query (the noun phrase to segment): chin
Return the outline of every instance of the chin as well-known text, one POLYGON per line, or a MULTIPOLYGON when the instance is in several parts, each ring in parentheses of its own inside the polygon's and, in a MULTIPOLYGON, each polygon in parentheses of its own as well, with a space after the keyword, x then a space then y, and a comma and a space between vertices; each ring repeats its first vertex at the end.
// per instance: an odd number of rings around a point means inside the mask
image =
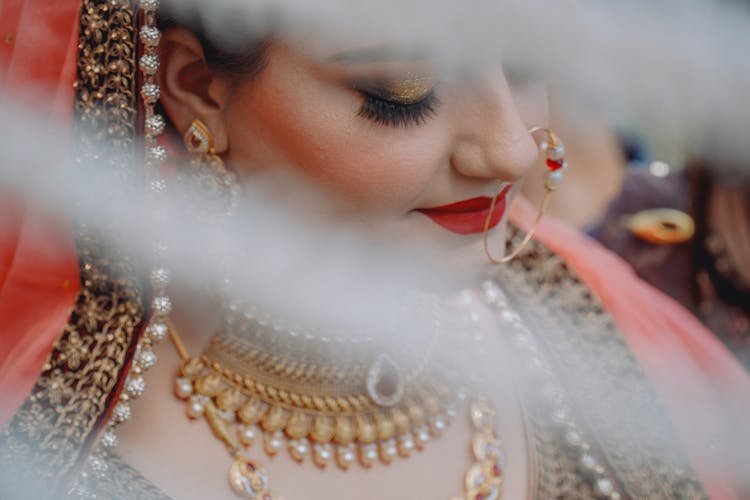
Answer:
MULTIPOLYGON (((435 266, 438 271, 452 274, 465 286, 476 285, 477 281, 487 277, 497 266, 489 261, 484 250, 483 233, 465 234, 458 234, 440 226, 421 213, 411 212, 403 219, 402 234, 407 234, 409 239, 414 241, 420 246, 425 248, 429 259, 434 260, 435 266)), ((488 241, 491 250, 495 256, 502 256, 504 251, 507 220, 507 213, 496 226, 490 230, 488 241)))

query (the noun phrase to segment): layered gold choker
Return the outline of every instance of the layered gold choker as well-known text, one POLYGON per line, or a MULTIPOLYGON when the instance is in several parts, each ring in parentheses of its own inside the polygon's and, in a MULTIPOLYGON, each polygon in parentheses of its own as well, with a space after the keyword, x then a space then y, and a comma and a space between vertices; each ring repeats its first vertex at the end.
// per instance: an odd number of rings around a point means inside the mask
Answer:
MULTIPOLYGON (((468 399, 435 374, 426 371, 438 332, 433 335, 423 357, 410 372, 404 374, 395 360, 386 354, 371 355, 372 347, 345 349, 347 355, 331 357, 330 352, 344 349, 341 345, 328 348, 326 341, 303 335, 286 335, 262 321, 236 313, 227 313, 221 333, 214 337, 201 357, 190 357, 173 327, 170 332, 182 360, 175 386, 176 395, 187 402, 187 415, 194 419, 205 417, 215 436, 223 442, 234 459, 229 472, 230 485, 235 493, 244 498, 268 500, 276 497, 270 491, 267 473, 258 463, 246 457, 246 450, 259 440, 267 455, 274 456, 284 450, 297 462, 311 461, 322 469, 332 463, 345 470, 357 463, 368 468, 377 463, 390 464, 399 457, 406 458, 440 435, 457 415, 459 404, 468 399)), ((486 399, 476 398, 468 405, 474 431, 472 446, 475 462, 466 475, 462 498, 483 499, 499 498, 504 457, 501 443, 495 432, 495 413, 486 399)))

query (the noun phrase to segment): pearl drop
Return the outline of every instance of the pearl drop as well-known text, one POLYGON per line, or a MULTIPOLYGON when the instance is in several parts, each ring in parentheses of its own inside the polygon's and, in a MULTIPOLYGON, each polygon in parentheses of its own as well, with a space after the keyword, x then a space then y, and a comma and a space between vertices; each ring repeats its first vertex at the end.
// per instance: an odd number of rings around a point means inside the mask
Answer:
POLYGON ((243 426, 240 430, 239 434, 239 438, 242 443, 249 446, 257 435, 257 428, 254 426, 243 426))
POLYGON ((194 397, 189 401, 186 412, 190 418, 196 419, 202 416, 204 411, 204 405, 202 401, 194 397))
POLYGON ((447 406, 446 411, 446 415, 450 418, 455 418, 457 415, 457 409, 456 404, 452 403, 447 406))
POLYGON ((442 418, 438 417, 433 420, 432 425, 435 431, 440 432, 444 430, 446 426, 445 422, 442 418))
POLYGON ((565 152, 565 147, 561 144, 553 148, 547 148, 546 153, 548 158, 553 160, 558 161, 564 158, 565 152))
POLYGON ((402 448, 408 451, 413 449, 414 447, 414 443, 413 438, 409 435, 404 435, 399 437, 399 443, 402 448))
POLYGON ((175 385, 175 393, 177 397, 184 400, 189 398, 193 392, 193 388, 192 384, 189 379, 183 378, 177 378, 175 385))
POLYGON ((563 168, 549 173, 547 178, 549 186, 556 187, 561 183, 563 179, 563 168))
POLYGON ((331 452, 330 447, 326 445, 322 445, 318 444, 314 448, 315 453, 320 460, 326 461, 331 458, 331 452))
POLYGON ((268 446, 273 450, 278 451, 283 447, 283 435, 280 431, 276 431, 270 438, 268 442, 268 446))

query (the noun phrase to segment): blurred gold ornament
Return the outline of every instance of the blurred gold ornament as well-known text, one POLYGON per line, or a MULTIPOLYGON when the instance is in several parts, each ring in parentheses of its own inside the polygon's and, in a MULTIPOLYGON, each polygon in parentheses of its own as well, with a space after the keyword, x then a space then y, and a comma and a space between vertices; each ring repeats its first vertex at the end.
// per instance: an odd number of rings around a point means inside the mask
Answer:
POLYGON ((679 244, 690 240, 695 232, 695 224, 691 216, 681 211, 672 209, 652 209, 639 212, 631 217, 628 222, 628 229, 632 234, 645 241, 657 244, 679 244))

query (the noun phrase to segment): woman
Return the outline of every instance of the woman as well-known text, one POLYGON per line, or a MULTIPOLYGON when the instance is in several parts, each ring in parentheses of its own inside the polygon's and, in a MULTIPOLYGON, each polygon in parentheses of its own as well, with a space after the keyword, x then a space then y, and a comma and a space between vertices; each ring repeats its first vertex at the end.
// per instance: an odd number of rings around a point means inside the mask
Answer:
MULTIPOLYGON (((62 331, 36 385, 2 435, 9 495, 145 497, 231 497, 232 491, 250 498, 271 498, 271 490, 293 497, 380 498, 384 496, 490 498, 608 497, 699 498, 734 498, 741 494, 730 471, 713 466, 695 442, 687 442, 689 461, 680 448, 686 423, 671 425, 681 399, 664 396, 669 413, 606 314, 560 259, 538 244, 457 306, 438 300, 439 317, 453 323, 450 308, 471 312, 469 327, 486 336, 476 353, 520 352, 538 371, 515 388, 510 377, 485 382, 486 397, 478 397, 458 416, 449 403, 463 400, 453 377, 426 372, 405 380, 397 353, 388 353, 358 367, 359 348, 308 347, 312 339, 295 337, 291 328, 269 328, 257 312, 227 305, 214 340, 186 314, 168 321, 172 303, 164 295, 169 276, 158 267, 150 274, 154 292, 150 315, 126 259, 103 257, 94 234, 78 227, 81 286, 70 318, 40 314, 15 326, 18 332, 33 323, 36 338, 52 339, 62 331), (172 396, 172 379, 178 366, 177 395, 188 400, 188 414, 210 424, 198 427, 184 416, 184 404, 172 396), (29 482, 12 462, 28 457, 41 481, 29 482), (325 366, 308 368, 309 378, 301 381, 296 368, 310 358, 325 366), (596 377, 573 362, 581 357, 595 361, 596 377), (155 347, 171 331, 176 348, 155 347), (346 384, 347 374, 366 377, 362 384, 346 384), (641 433, 627 426, 647 422, 641 433), (343 366, 352 368, 338 378, 334 373, 343 366), (286 363, 265 365, 265 360, 279 358, 286 363), (106 452, 120 442, 115 455, 106 452)), ((369 221, 385 221, 403 231, 420 231, 459 252, 451 258, 465 261, 482 254, 482 233, 501 222, 507 185, 521 178, 537 157, 537 148, 503 76, 496 71, 436 88, 434 76, 421 60, 382 60, 382 51, 350 47, 319 54, 292 40, 267 40, 241 52, 221 50, 190 19, 162 23, 156 32, 155 2, 140 2, 146 29, 141 31, 145 139, 150 167, 165 157, 156 140, 169 126, 185 138, 185 149, 199 175, 219 174, 219 188, 236 175, 248 184, 259 169, 282 164, 317 183, 369 221), (504 182, 497 211, 485 204, 498 179, 504 182)), ((113 162, 125 162, 134 142, 136 38, 134 6, 89 0, 82 3, 76 106, 79 128, 94 130, 79 145, 83 155, 97 154, 90 137, 103 139, 113 162)), ((662 314, 644 306, 644 321, 659 319, 701 345, 703 333, 674 309, 662 314)), ((658 356, 628 335, 650 376, 658 356)), ((581 240, 571 233, 557 250, 572 261, 581 240)), ((712 379, 747 387, 730 365, 712 379)), ((596 270, 577 265, 599 295, 605 291, 596 270)), ((726 355, 707 340, 707 365, 724 362, 726 355)), ((447 343, 465 341, 465 325, 446 329, 447 343)), ((57 294, 49 305, 71 304, 70 292, 57 294)), ((702 385, 695 396, 710 402, 712 394, 702 385)), ((620 290, 644 292, 626 278, 620 290)), ((700 379, 705 375, 688 364, 685 375, 700 379)), ((547 140, 554 155, 554 136, 542 132, 538 138, 547 140)), ((654 380, 658 390, 668 393, 674 386, 654 380)), ((625 332, 650 330, 631 321, 625 332)), ((604 258, 601 250, 589 248, 589 256, 604 258)), ((496 249, 501 230, 488 241, 496 249)), ((565 230, 550 226, 541 236, 565 230)), ((562 167, 560 154, 549 160, 562 167)), ((670 344, 683 348, 676 334, 670 344)), ((442 368, 437 358, 425 364, 442 368)))

